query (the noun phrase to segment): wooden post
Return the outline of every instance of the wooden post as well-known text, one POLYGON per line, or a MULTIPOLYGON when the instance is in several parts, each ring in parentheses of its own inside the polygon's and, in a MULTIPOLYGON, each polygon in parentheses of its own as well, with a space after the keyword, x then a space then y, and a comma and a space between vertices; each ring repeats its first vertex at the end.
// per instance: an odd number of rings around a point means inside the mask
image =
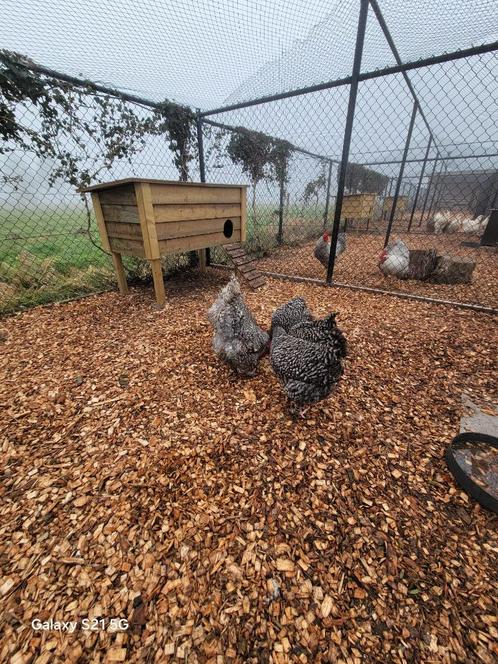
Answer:
POLYGON ((151 194, 150 184, 145 182, 135 182, 135 191, 140 222, 144 243, 145 254, 150 263, 152 273, 154 288, 157 304, 162 307, 165 303, 165 292, 160 255, 151 194))
POLYGON ((111 250, 108 236, 98 192, 93 192, 91 195, 93 205, 97 224, 102 244, 104 250, 110 254, 111 250))
POLYGON ((205 249, 201 249, 199 250, 198 250, 200 273, 204 273, 206 272, 207 258, 207 250, 205 249))
POLYGON ((122 258, 120 253, 112 252, 112 259, 116 273, 118 284, 119 290, 121 294, 128 294, 128 287, 127 283, 126 276, 123 266, 122 258))
POLYGON ((121 294, 128 294, 128 287, 126 279, 126 275, 123 266, 122 258, 120 253, 114 252, 111 249, 108 236, 103 214, 98 192, 92 193, 92 198, 97 224, 101 240, 104 250, 110 253, 116 274, 119 290, 121 294))
POLYGON ((161 260, 159 259, 153 259, 149 261, 151 266, 154 288, 157 304, 162 307, 165 303, 165 291, 162 271, 161 260))

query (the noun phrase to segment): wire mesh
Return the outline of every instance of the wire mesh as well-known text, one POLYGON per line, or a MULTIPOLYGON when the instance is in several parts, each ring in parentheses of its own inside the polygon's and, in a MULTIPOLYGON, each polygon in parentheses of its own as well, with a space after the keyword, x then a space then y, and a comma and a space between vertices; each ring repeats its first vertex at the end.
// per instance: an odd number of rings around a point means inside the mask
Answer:
MULTIPOLYGON (((143 0, 139 3, 129 0, 107 0, 103 3, 74 0, 4 0, 0 33, 1 47, 25 53, 47 66, 91 80, 98 81, 159 101, 165 97, 205 109, 216 107, 228 100, 239 101, 319 83, 350 74, 356 31, 358 0, 244 0, 143 0)), ((496 37, 496 0, 381 0, 381 6, 404 61, 416 60, 423 57, 493 41, 496 37)), ((369 17, 363 62, 365 71, 393 64, 392 55, 376 23, 369 17)))
MULTIPOLYGON (((8 311, 27 305, 43 303, 115 287, 115 277, 110 257, 102 248, 91 201, 60 177, 53 178, 59 164, 50 158, 38 158, 29 150, 7 149, 0 157, 0 311, 8 311)), ((83 146, 72 140, 61 146, 61 150, 70 154, 78 161, 79 169, 90 172, 94 182, 129 177, 154 177, 160 179, 178 179, 178 172, 169 149, 167 137, 154 135, 140 139, 139 151, 130 159, 114 159, 111 165, 105 162, 99 142, 92 143, 86 140, 83 146)), ((151 271, 147 262, 133 257, 125 257, 125 266, 130 280, 149 280, 151 271)), ((165 274, 196 263, 191 255, 179 254, 163 258, 165 274)), ((18 108, 24 126, 33 129, 39 127, 39 119, 34 107, 18 108)), ((81 112, 81 121, 90 120, 95 110, 93 97, 88 94, 87 105, 81 112)), ((150 115, 153 111, 135 106, 134 110, 140 118, 150 115)))
MULTIPOLYGON (((497 307, 498 263, 496 248, 479 244, 488 223, 490 210, 497 204, 498 157, 492 155, 496 147, 496 131, 492 119, 497 112, 485 84, 497 70, 496 52, 469 57, 463 64, 445 63, 410 73, 410 78, 419 100, 410 142, 405 144, 415 101, 402 73, 360 82, 357 100, 341 224, 340 247, 334 273, 334 282, 429 297, 497 307), (390 220, 398 178, 399 195, 391 225, 390 220), (401 164, 405 146, 407 151, 406 164, 401 164), (442 108, 437 105, 438 98, 446 100, 442 108)), ((334 156, 327 219, 324 223, 327 161, 302 155, 297 149, 291 154, 285 191, 290 204, 283 208, 283 244, 278 244, 279 187, 266 177, 255 185, 228 159, 227 144, 218 144, 208 169, 208 180, 244 181, 248 184, 253 207, 250 217, 261 216, 260 228, 250 225, 248 247, 260 257, 260 268, 273 273, 324 280, 326 275, 326 261, 315 258, 315 247, 323 245, 322 232, 330 232, 337 190, 338 154, 343 136, 349 86, 341 87, 216 114, 216 120, 269 133, 274 136, 299 138, 307 149, 334 156), (316 196, 304 196, 306 187, 317 183, 316 196)), ((224 254, 222 250, 215 254, 221 263, 224 254)))
MULTIPOLYGON (((155 25, 145 49, 139 33, 129 36, 134 7, 126 0, 84 10, 70 0, 71 11, 59 20, 68 28, 55 34, 54 3, 44 3, 45 17, 37 4, 28 18, 24 3, 7 3, 4 43, 74 75, 79 73, 158 100, 166 96, 207 108, 248 101, 241 107, 202 114, 206 182, 248 184, 248 229, 246 249, 260 260, 259 268, 274 273, 325 281, 350 89, 347 79, 322 89, 258 101, 258 96, 273 95, 350 76, 358 18, 358 2, 315 3, 312 10, 300 0, 284 3, 234 3, 145 3, 139 8, 146 25, 155 25), (157 30, 167 19, 172 31, 167 46, 161 43, 157 30), (83 38, 91 48, 69 52, 68 41, 83 38), (106 26, 110 8, 117 14, 114 29, 94 25, 106 26), (25 19, 34 29, 29 31, 19 29, 25 19), (199 50, 185 46, 194 40, 199 50), (76 35, 79 20, 85 29, 76 35)), ((388 75, 381 72, 359 81, 333 282, 497 307, 498 259, 495 246, 484 246, 481 240, 490 223, 490 211, 498 205, 497 84, 497 49, 388 75), (416 112, 409 143, 407 139, 416 94, 416 112)), ((54 176, 55 164, 18 148, 0 156, 0 307, 4 310, 108 287, 115 282, 108 256, 101 250, 92 210, 70 184, 54 176)), ((496 40, 491 26, 498 4, 495 0, 407 3, 385 0, 380 5, 404 63, 439 53, 444 42, 446 52, 496 40)), ((179 178, 166 134, 145 136, 130 159, 115 158, 107 164, 99 143, 68 138, 62 148, 92 173, 94 182, 127 177, 179 178)), ((362 72, 395 65, 397 61, 370 6, 363 53, 362 72)), ((21 103, 15 112, 29 128, 39 126, 36 107, 21 103)), ((165 258, 169 270, 196 264, 194 254, 165 258)), ((127 258, 129 274, 147 277, 147 263, 127 258)), ((93 115, 95 99, 90 93, 80 109, 81 123, 93 115)), ((213 263, 226 263, 229 259, 222 248, 212 247, 213 263)), ((189 179, 200 179, 200 167, 196 157, 189 164, 189 179)), ((141 118, 152 114, 154 109, 129 103, 141 118)))

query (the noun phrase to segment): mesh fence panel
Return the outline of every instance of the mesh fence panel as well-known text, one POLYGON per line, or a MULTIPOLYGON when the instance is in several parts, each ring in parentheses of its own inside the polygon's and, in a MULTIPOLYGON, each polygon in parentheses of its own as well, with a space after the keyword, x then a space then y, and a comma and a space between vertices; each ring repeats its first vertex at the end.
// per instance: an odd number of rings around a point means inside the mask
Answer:
MULTIPOLYGON (((221 3, 201 3, 195 16, 191 2, 144 4, 144 21, 171 21, 171 41, 180 44, 187 28, 204 16, 205 32, 196 32, 202 66, 194 67, 192 50, 164 50, 154 31, 156 63, 146 74, 136 52, 130 52, 130 68, 111 58, 108 77, 98 54, 102 50, 105 33, 93 28, 92 11, 84 18, 85 33, 92 45, 83 55, 80 71, 66 47, 80 11, 75 4, 67 35, 53 36, 52 21, 30 16, 47 39, 51 34, 60 48, 45 59, 44 42, 34 29, 29 39, 18 30, 26 10, 22 3, 10 6, 6 21, 11 27, 6 46, 29 49, 50 65, 119 84, 120 88, 144 93, 155 100, 168 96, 189 101, 200 77, 198 106, 254 101, 236 108, 202 113, 206 182, 248 184, 248 229, 246 250, 258 258, 261 270, 325 281, 350 89, 349 83, 339 82, 326 88, 259 102, 255 97, 274 94, 350 75, 358 20, 358 2, 318 3, 306 19, 303 36, 294 25, 306 8, 297 0, 280 7, 263 1, 258 13, 245 1, 222 12, 221 3), (158 93, 161 57, 169 61, 167 95, 158 93), (243 36, 260 28, 261 44, 253 40, 242 56, 239 43, 243 36), (227 63, 210 81, 205 68, 219 61, 222 45, 227 63), (230 22, 236 26, 236 40, 226 42, 230 22), (206 51, 209 34, 217 33, 211 53, 206 51)), ((411 90, 402 72, 360 79, 347 171, 334 282, 488 306, 497 306, 498 270, 496 246, 482 246, 490 210, 498 205, 498 149, 496 136, 498 62, 497 49, 409 70, 411 90), (407 144, 416 92, 419 103, 407 144), (464 283, 441 283, 445 280, 458 279, 464 283)), ((97 290, 115 284, 109 257, 101 250, 91 204, 88 212, 82 197, 60 178, 51 183, 54 164, 27 151, 14 150, 0 157, 0 306, 2 310, 97 290)), ((382 9, 404 62, 439 52, 443 37, 446 51, 492 40, 489 24, 498 3, 492 0, 405 4, 403 13, 395 0, 383 0, 382 9), (469 32, 465 38, 460 33, 464 19, 469 32), (411 33, 423 35, 416 44, 411 33)), ((84 145, 84 154, 96 181, 133 177, 179 179, 166 135, 148 136, 130 160, 116 158, 108 168, 97 140, 84 145)), ((371 6, 368 13, 362 72, 397 64, 371 6)), ((111 36, 117 51, 126 47, 131 5, 124 1, 116 8, 116 27, 111 36)), ((169 256, 163 261, 168 270, 195 265, 195 254, 169 256)), ((15 110, 27 125, 38 126, 37 109, 23 103, 15 110)), ((125 259, 130 275, 147 277, 148 265, 136 259, 125 259)), ((223 248, 211 248, 212 263, 228 263, 223 248)), ((81 107, 81 122, 94 113, 92 95, 81 107)), ((194 158, 189 165, 189 179, 200 179, 200 165, 194 158)), ((63 148, 74 155, 82 146, 70 138, 63 148)), ((154 109, 130 104, 144 118, 154 109)))
MULTIPOLYGON (((0 156, 0 311, 8 311, 27 305, 53 301, 115 287, 115 277, 110 257, 102 248, 90 197, 79 194, 73 186, 58 178, 52 181, 56 165, 52 159, 40 159, 28 150, 13 149, 0 156)), ((109 168, 104 162, 99 145, 86 142, 80 166, 89 165, 97 181, 134 177, 152 177, 160 179, 178 179, 178 172, 174 165, 166 136, 151 136, 146 138, 138 153, 131 160, 115 159, 109 168)), ((147 262, 137 258, 125 257, 125 266, 130 280, 149 280, 150 270, 147 262)), ((165 273, 191 265, 196 260, 190 255, 179 254, 163 258, 165 273)), ((35 109, 28 106, 19 109, 25 126, 35 128, 39 122, 35 109)), ((92 97, 88 96, 88 105, 82 112, 82 122, 94 112, 92 97)), ((76 155, 78 144, 71 142, 62 148, 76 155)), ((134 110, 141 117, 152 112, 137 106, 134 110)), ((197 162, 192 167, 198 178, 197 162)))
MULTIPOLYGON (((1 47, 24 53, 49 67, 126 90, 159 101, 165 97, 205 109, 217 107, 227 101, 240 101, 291 90, 350 75, 358 13, 359 0, 236 0, 140 0, 107 0, 101 3, 76 0, 4 0, 0 34, 1 47)), ((496 40, 497 0, 389 0, 379 0, 404 62, 496 40)), ((394 64, 392 54, 376 22, 369 16, 363 64, 364 71, 394 64)))
MULTIPOLYGON (((439 64, 410 73, 410 80, 420 100, 408 145, 407 140, 415 101, 402 73, 359 82, 344 201, 340 224, 340 244, 334 272, 334 282, 494 307, 497 303, 498 263, 496 247, 481 246, 480 240, 488 224, 490 211, 497 203, 498 179, 498 155, 492 155, 496 145, 496 131, 492 118, 497 114, 496 102, 490 96, 485 84, 497 71, 496 52, 477 55, 462 61, 439 64), (400 191, 392 220, 391 211, 397 187, 400 191), (406 147, 406 164, 402 159, 406 147)), ((332 162, 292 150, 283 199, 270 175, 256 184, 231 162, 227 150, 231 132, 214 135, 207 170, 208 181, 244 181, 249 185, 250 199, 248 249, 259 255, 261 269, 274 273, 325 280, 327 262, 316 259, 315 250, 324 229, 331 233, 337 187, 338 159, 343 138, 349 86, 345 86, 216 114, 213 119, 282 137, 300 137, 302 147, 334 157, 332 162), (325 220, 328 163, 332 163, 328 213, 325 220), (277 241, 280 206, 283 231, 281 244, 277 241), (252 219, 258 217, 261 223, 254 225, 252 219)), ((224 251, 216 252, 217 260, 224 261, 224 251)))

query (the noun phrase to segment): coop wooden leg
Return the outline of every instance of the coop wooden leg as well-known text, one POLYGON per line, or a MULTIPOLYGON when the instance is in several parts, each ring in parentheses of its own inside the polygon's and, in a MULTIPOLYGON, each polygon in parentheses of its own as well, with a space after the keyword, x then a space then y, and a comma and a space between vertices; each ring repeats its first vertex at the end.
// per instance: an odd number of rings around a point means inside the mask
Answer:
POLYGON ((112 258, 117 277, 119 290, 123 294, 128 294, 128 287, 126 279, 126 275, 123 266, 122 258, 120 253, 112 252, 112 258))
POLYGON ((160 259, 151 259, 150 262, 152 272, 154 287, 155 294, 158 305, 163 306, 165 303, 165 291, 162 270, 161 263, 160 259))
POLYGON ((200 270, 202 273, 206 272, 206 267, 207 263, 206 256, 206 249, 201 249, 198 251, 199 261, 200 270))

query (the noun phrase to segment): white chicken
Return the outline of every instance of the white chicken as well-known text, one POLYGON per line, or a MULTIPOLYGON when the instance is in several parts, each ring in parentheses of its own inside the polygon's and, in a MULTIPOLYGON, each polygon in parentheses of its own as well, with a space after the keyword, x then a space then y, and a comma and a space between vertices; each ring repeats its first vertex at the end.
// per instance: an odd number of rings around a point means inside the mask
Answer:
POLYGON ((394 275, 400 278, 406 277, 409 269, 410 255, 408 246, 400 239, 389 245, 381 252, 379 259, 379 269, 386 275, 394 275))
POLYGON ((433 225, 435 234, 448 233, 458 233, 477 234, 482 235, 486 227, 489 218, 481 215, 475 218, 467 217, 461 212, 437 212, 433 218, 433 225))
POLYGON ((461 228, 461 232, 465 233, 474 234, 483 234, 486 228, 488 222, 488 218, 483 215, 480 215, 474 219, 469 218, 462 221, 461 228))
MULTIPOLYGON (((326 269, 328 266, 331 245, 331 236, 328 232, 324 232, 315 245, 314 255, 326 269)), ((337 240, 336 251, 335 255, 336 259, 346 250, 346 232, 339 232, 337 240)))
POLYGON ((440 234, 445 232, 451 222, 451 218, 448 215, 448 213, 438 212, 434 215, 433 219, 434 233, 436 234, 440 234))

